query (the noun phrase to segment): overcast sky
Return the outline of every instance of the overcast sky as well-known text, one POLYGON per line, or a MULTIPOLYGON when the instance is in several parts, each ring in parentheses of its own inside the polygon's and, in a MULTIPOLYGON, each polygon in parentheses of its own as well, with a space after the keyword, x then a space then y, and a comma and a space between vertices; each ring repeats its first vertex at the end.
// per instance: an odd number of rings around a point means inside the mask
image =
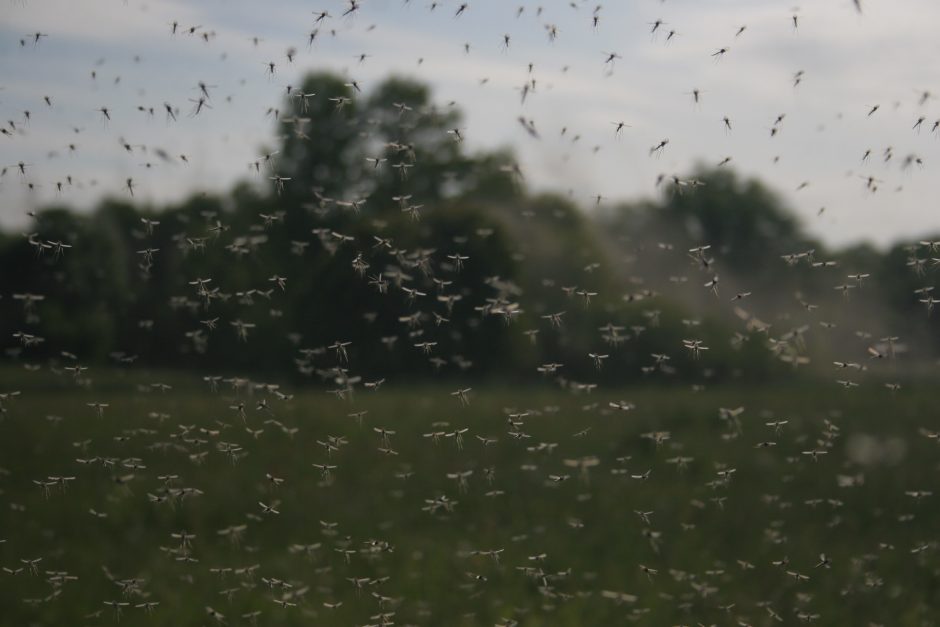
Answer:
POLYGON ((940 92, 932 65, 940 54, 940 3, 935 0, 863 0, 860 15, 852 0, 814 0, 794 7, 794 0, 607 0, 594 15, 598 2, 473 0, 459 18, 454 15, 464 0, 360 0, 361 8, 344 19, 347 0, 0 0, 0 119, 11 134, 0 136, 0 165, 29 164, 25 178, 12 166, 0 180, 0 226, 22 228, 27 209, 57 199, 56 183, 71 174, 76 184, 63 192, 60 200, 86 209, 103 195, 125 195, 124 180, 134 177, 136 196, 156 204, 181 199, 197 190, 221 190, 249 175, 248 166, 271 141, 274 125, 265 110, 280 105, 287 86, 311 69, 330 69, 355 79, 366 89, 392 72, 431 83, 437 102, 455 101, 467 115, 462 133, 471 149, 513 146, 530 186, 567 193, 588 210, 598 194, 613 202, 653 196, 657 174, 687 174, 696 163, 717 164, 727 157, 740 173, 757 176, 783 195, 811 232, 837 245, 865 240, 884 245, 898 239, 940 231, 937 197, 940 135, 931 129, 940 115, 940 102, 924 92, 940 92), (212 85, 212 109, 190 118, 198 81, 212 85), (159 146, 172 155, 186 154, 190 163, 162 163, 152 152, 159 146), (319 10, 330 11, 312 48, 306 44, 319 10), (517 120, 520 115, 534 121, 542 139, 531 139, 517 120), (182 109, 178 123, 166 123, 164 101, 182 109), (537 87, 523 105, 519 90, 531 75, 537 87), (170 33, 175 20, 182 30, 198 25, 197 36, 170 33), (649 149, 666 138, 670 142, 657 157, 649 149), (292 45, 299 53, 291 65, 284 54, 292 45), (605 64, 606 52, 620 55, 613 65, 605 64), (866 177, 878 179, 876 192, 867 188, 866 177), (275 76, 266 74, 269 60, 278 64, 275 76), (112 120, 105 123, 99 108, 108 107, 112 120), (630 124, 618 137, 614 122, 630 124), (557 38, 550 42, 548 25, 557 27, 557 38), (152 119, 137 106, 156 108, 152 119), (129 154, 121 140, 135 147, 129 154))

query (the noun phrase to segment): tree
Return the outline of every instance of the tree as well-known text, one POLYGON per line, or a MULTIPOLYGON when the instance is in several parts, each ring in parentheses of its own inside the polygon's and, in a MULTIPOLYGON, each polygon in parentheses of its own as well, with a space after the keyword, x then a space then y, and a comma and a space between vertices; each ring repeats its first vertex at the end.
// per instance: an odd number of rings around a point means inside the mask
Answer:
POLYGON ((731 267, 746 268, 755 273, 777 265, 780 255, 822 247, 803 233, 795 217, 786 210, 777 196, 756 179, 741 181, 732 170, 700 168, 690 177, 701 184, 691 189, 670 184, 661 205, 661 219, 675 225, 681 225, 687 237, 699 245, 708 244, 731 267))

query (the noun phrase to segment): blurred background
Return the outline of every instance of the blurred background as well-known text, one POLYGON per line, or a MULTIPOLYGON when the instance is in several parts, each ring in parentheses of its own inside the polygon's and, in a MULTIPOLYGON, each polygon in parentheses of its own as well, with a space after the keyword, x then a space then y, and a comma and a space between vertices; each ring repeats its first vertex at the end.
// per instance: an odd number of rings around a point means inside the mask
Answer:
POLYGON ((931 490, 936 470, 933 379, 940 346, 932 289, 940 254, 940 225, 931 204, 940 115, 932 88, 936 3, 829 0, 799 7, 779 2, 486 2, 373 0, 308 2, 29 2, 0 6, 0 346, 0 580, 0 624, 428 624, 932 624, 938 595, 931 490))

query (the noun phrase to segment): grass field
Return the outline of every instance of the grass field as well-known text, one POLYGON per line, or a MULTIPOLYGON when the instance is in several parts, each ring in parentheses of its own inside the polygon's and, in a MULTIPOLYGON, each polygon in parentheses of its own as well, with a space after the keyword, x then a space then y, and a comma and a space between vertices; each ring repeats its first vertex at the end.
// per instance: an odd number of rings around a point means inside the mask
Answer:
POLYGON ((0 625, 368 625, 506 625, 721 624, 936 625, 938 600, 936 479, 938 447, 921 429, 935 428, 935 392, 930 385, 908 384, 895 394, 873 382, 848 391, 828 382, 747 389, 632 388, 581 396, 552 388, 476 388, 466 408, 445 388, 384 388, 341 400, 321 389, 299 390, 288 400, 267 391, 196 385, 199 377, 101 377, 87 389, 64 377, 35 379, 11 371, 0 392, 22 391, 5 402, 0 429, 0 566, 0 625), (740 408, 739 416, 723 418, 720 408, 740 408), (613 409, 611 402, 632 402, 636 409, 613 409), (149 384, 162 381, 174 386, 163 392, 149 384), (89 403, 106 403, 101 416, 89 403))

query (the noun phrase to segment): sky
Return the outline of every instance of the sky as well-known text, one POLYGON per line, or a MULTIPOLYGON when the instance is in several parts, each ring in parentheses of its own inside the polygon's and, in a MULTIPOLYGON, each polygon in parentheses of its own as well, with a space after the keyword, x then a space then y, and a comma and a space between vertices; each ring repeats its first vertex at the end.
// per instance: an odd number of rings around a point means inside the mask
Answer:
POLYGON ((331 70, 357 81, 365 90, 393 73, 431 84, 436 102, 454 102, 466 114, 461 131, 469 151, 512 147, 531 189, 567 194, 588 212, 596 205, 655 197, 659 174, 686 176, 698 164, 728 167, 763 180, 799 215, 807 230, 835 247, 867 241, 879 246, 940 231, 940 213, 935 206, 940 135, 931 129, 940 116, 932 60, 940 57, 940 40, 933 31, 940 20, 940 4, 934 0, 861 0, 861 13, 852 0, 726 0, 534 1, 472 0, 458 17, 463 0, 358 0, 359 8, 344 18, 349 0, 0 0, 0 122, 9 133, 0 136, 0 228, 26 229, 31 209, 57 201, 86 211, 104 196, 127 197, 126 178, 133 178, 135 199, 160 206, 201 191, 220 192, 251 175, 248 164, 273 145, 274 122, 267 109, 281 107, 286 90, 310 70, 331 70), (200 80, 211 86, 211 108, 191 116, 200 80), (166 121, 165 101, 182 111, 176 122, 166 121), (530 137, 518 117, 533 121, 540 138, 530 137), (535 78, 536 89, 522 102, 521 86, 535 78), (154 155, 159 147, 173 158, 167 162, 154 155), (291 46, 298 51, 292 63, 285 56, 291 46), (316 27, 320 32, 310 47, 307 38, 316 27), (649 150, 668 138, 662 151, 649 150), (331 15, 316 24, 320 10, 331 15))

